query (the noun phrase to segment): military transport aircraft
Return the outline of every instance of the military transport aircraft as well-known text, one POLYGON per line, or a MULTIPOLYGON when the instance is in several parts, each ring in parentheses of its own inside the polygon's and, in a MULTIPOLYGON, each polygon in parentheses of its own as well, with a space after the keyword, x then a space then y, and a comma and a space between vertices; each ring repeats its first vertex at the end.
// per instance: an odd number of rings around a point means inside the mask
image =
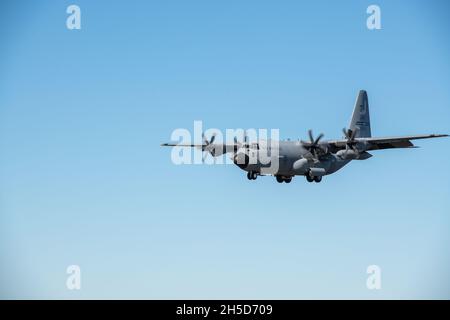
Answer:
POLYGON ((271 152, 277 156, 277 165, 272 167, 270 163, 260 161, 259 154, 263 151, 269 154, 268 150, 272 144, 267 140, 261 140, 255 143, 248 143, 246 135, 243 142, 238 142, 235 136, 233 144, 221 143, 214 143, 215 135, 211 137, 209 141, 205 138, 203 144, 186 144, 166 143, 161 146, 195 147, 216 157, 230 152, 233 161, 236 165, 246 172, 248 180, 254 180, 260 175, 268 175, 275 176, 278 183, 290 183, 293 177, 299 175, 305 176, 308 182, 320 182, 323 176, 331 174, 337 171, 353 160, 365 160, 373 156, 367 151, 396 148, 414 148, 412 140, 442 137, 449 136, 445 134, 414 135, 408 136, 380 137, 371 137, 371 130, 367 92, 361 89, 358 94, 355 104, 350 124, 348 129, 343 129, 344 138, 339 140, 322 140, 324 134, 320 134, 315 139, 311 130, 308 131, 309 141, 277 141, 278 152, 271 152), (276 168, 270 172, 271 167, 276 168), (251 158, 256 160, 251 162, 251 158))

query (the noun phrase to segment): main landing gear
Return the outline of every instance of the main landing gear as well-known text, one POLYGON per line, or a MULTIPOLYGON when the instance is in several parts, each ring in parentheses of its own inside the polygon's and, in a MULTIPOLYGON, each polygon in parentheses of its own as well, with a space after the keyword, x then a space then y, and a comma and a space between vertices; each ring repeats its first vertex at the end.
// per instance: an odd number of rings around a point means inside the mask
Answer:
POLYGON ((257 179, 257 175, 259 174, 255 173, 257 172, 251 171, 247 173, 247 178, 250 180, 255 180, 257 179))
POLYGON ((322 180, 322 176, 315 176, 311 177, 308 173, 306 176, 307 181, 309 182, 313 182, 320 183, 322 180))
POLYGON ((276 178, 277 182, 280 183, 284 183, 282 182, 289 183, 292 181, 292 177, 285 177, 277 175, 276 178))

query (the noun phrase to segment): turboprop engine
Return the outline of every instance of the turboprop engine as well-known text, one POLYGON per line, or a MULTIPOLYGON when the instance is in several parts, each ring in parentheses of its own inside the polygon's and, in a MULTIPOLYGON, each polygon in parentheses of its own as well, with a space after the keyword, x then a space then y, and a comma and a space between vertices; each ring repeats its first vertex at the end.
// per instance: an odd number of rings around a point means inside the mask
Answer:
POLYGON ((358 129, 353 130, 349 129, 347 131, 344 127, 343 132, 347 140, 346 143, 346 148, 337 152, 336 155, 340 158, 344 160, 363 160, 368 158, 373 156, 365 151, 368 147, 368 143, 364 141, 357 141, 356 136, 358 129))
POLYGON ((359 156, 359 152, 356 151, 351 149, 344 149, 346 150, 341 150, 336 153, 337 156, 342 159, 347 160, 353 160, 358 158, 359 156))

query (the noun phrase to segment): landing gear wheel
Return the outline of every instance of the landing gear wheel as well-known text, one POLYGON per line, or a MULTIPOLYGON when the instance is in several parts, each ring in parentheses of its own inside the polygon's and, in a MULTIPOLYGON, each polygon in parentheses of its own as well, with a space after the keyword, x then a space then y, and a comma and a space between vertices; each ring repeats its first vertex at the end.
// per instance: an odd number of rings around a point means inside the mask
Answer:
POLYGON ((320 183, 322 180, 322 176, 316 176, 315 175, 314 180, 316 183, 320 183))
POLYGON ((247 173, 247 178, 250 180, 256 180, 257 176, 257 173, 252 171, 248 172, 247 173))
POLYGON ((285 180, 280 176, 276 176, 276 179, 278 183, 281 183, 285 180))
POLYGON ((290 183, 292 180, 291 176, 290 178, 288 178, 284 179, 285 184, 286 183, 290 183))
POLYGON ((308 173, 306 176, 305 175, 307 181, 309 182, 313 182, 314 180, 314 178, 310 176, 309 175, 308 173))

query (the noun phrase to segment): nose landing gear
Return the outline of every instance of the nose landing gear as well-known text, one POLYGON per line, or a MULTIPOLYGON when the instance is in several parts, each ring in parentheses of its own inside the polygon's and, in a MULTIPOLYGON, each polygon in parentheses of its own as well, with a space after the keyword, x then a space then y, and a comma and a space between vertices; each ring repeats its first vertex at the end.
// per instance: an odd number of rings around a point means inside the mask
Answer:
POLYGON ((247 178, 250 180, 256 180, 257 178, 257 174, 258 176, 257 172, 251 171, 247 173, 247 178))

